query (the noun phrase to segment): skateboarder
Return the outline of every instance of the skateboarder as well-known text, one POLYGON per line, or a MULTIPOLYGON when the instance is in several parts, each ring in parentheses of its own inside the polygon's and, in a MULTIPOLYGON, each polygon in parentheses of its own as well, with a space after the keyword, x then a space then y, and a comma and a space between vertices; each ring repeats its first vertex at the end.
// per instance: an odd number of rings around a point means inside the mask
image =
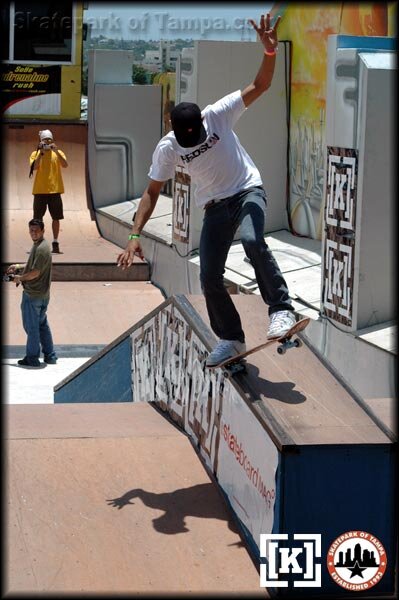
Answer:
POLYGON ((223 276, 226 259, 236 231, 239 226, 244 249, 254 268, 257 281, 263 300, 269 306, 270 324, 267 335, 269 339, 280 337, 293 326, 296 321, 286 283, 276 262, 264 239, 264 227, 266 196, 258 170, 233 131, 234 125, 247 108, 269 88, 273 77, 278 42, 277 29, 280 17, 271 25, 270 15, 261 16, 259 27, 254 21, 250 21, 257 32, 264 48, 262 64, 253 82, 243 90, 233 92, 201 111, 197 104, 182 102, 171 111, 172 131, 162 138, 155 149, 149 174, 150 182, 141 199, 126 248, 118 257, 117 264, 124 269, 132 264, 135 254, 144 259, 140 238, 140 233, 153 212, 164 182, 174 176, 176 165, 183 166, 196 184, 196 203, 205 210, 200 242, 200 278, 212 329, 220 339, 206 361, 207 366, 217 365, 230 357, 245 351, 245 338, 239 315, 224 285, 223 276))
POLYGON ((33 208, 33 218, 42 220, 48 206, 49 211, 52 219, 52 230, 53 234, 52 253, 59 253, 60 251, 58 239, 60 227, 60 220, 64 218, 63 211, 63 205, 61 195, 64 191, 64 185, 62 177, 61 167, 65 169, 68 165, 65 154, 60 150, 54 142, 53 133, 49 130, 43 130, 39 132, 40 140, 36 151, 32 152, 30 156, 30 164, 31 168, 30 177, 35 170, 36 174, 32 192, 34 197, 33 208))

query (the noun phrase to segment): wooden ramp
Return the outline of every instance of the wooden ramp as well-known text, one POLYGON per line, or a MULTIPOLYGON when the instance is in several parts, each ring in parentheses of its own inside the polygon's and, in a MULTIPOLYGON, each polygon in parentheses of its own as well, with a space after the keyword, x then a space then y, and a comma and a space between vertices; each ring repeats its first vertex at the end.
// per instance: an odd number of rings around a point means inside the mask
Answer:
MULTIPOLYGON (((88 282, 84 281, 72 282, 58 281, 52 283, 50 301, 47 314, 56 346, 73 345, 107 345, 163 302, 161 291, 149 283, 137 281, 88 282)), ((21 288, 9 283, 2 285, 4 313, 7 317, 4 321, 3 344, 8 346, 25 345, 26 335, 22 327, 20 306, 21 302, 21 288)))
POLYGON ((44 593, 76 592, 144 594, 193 593, 260 594, 265 597, 265 591, 259 588, 259 577, 216 486, 203 467, 187 436, 147 404, 82 404, 78 405, 28 405, 10 406, 5 410, 7 447, 7 521, 6 594, 35 592, 44 593))
MULTIPOLYGON (((321 535, 321 586, 307 586, 306 597, 338 597, 347 593, 333 581, 328 572, 326 559, 329 547, 339 536, 348 531, 366 531, 381 541, 390 559, 384 578, 372 589, 375 595, 392 593, 395 588, 397 492, 395 482, 396 446, 394 436, 369 414, 359 399, 355 397, 306 344, 280 357, 275 344, 250 357, 247 373, 226 379, 221 369, 205 369, 205 359, 216 340, 209 327, 203 296, 177 296, 170 298, 54 387, 54 403, 104 402, 117 389, 120 402, 153 402, 187 433, 234 511, 253 557, 260 563, 265 560, 261 545, 261 534, 286 534, 290 540, 295 534, 321 535)), ((254 346, 265 340, 268 323, 267 309, 259 296, 232 296, 241 315, 248 345, 254 346)), ((291 597, 303 595, 303 587, 296 587, 296 573, 280 573, 288 587, 278 591, 291 597)), ((273 581, 269 581, 267 589, 273 588, 273 581)))
MULTIPOLYGON (((252 407, 281 449, 287 446, 322 444, 360 444, 383 443, 388 441, 387 434, 378 426, 374 422, 335 375, 325 366, 317 355, 305 344, 301 348, 288 351, 282 356, 277 353, 277 344, 268 347, 248 357, 247 365, 248 375, 236 376, 236 380, 252 407)), ((238 295, 233 297, 236 307, 240 314, 246 337, 247 348, 255 347, 265 341, 268 324, 267 307, 259 296, 238 295)), ((209 321, 205 304, 201 296, 188 296, 188 299, 202 320, 208 325, 209 321)))

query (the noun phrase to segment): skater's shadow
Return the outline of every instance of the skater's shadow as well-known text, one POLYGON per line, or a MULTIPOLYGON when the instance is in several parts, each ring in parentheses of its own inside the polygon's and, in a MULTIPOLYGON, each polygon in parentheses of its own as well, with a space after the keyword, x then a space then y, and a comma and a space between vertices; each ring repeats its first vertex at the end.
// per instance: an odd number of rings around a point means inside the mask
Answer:
POLYGON ((241 378, 243 387, 248 389, 250 392, 252 401, 267 398, 274 399, 286 404, 299 404, 305 402, 307 398, 304 394, 294 389, 296 384, 290 381, 286 381, 272 382, 259 376, 259 368, 251 364, 247 364, 247 374, 241 378))
MULTIPOLYGON (((106 500, 109 505, 119 510, 129 505, 134 505, 133 500, 138 499, 146 506, 153 509, 161 510, 165 513, 152 520, 155 531, 169 535, 188 532, 186 517, 196 517, 202 519, 216 519, 227 522, 229 529, 235 533, 239 532, 229 516, 214 485, 210 483, 204 483, 166 493, 157 493, 148 491, 141 488, 135 488, 127 492, 120 497, 106 500)), ((241 547, 244 545, 241 540, 234 545, 241 547)))

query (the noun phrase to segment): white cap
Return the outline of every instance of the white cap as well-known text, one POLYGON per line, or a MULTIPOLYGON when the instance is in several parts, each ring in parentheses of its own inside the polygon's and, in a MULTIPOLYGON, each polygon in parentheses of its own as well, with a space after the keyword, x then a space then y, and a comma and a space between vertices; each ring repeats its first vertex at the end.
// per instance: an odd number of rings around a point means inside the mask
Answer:
POLYGON ((43 131, 39 131, 40 142, 41 141, 45 139, 50 138, 53 140, 53 135, 51 131, 49 130, 41 130, 43 131))

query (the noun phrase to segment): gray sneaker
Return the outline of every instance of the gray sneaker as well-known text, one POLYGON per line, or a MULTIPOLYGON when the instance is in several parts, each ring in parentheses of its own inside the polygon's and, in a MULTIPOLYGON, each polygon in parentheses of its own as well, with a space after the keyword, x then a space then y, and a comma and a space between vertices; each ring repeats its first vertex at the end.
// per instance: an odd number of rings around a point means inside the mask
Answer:
POLYGON ((225 340, 221 339, 217 344, 214 349, 209 355, 206 360, 206 366, 211 367, 216 366, 222 363, 226 360, 238 354, 242 353, 246 351, 246 347, 245 343, 242 343, 237 340, 225 340))
POLYGON ((267 334, 267 339, 273 339, 281 337, 287 332, 294 326, 296 322, 296 318, 293 312, 286 310, 274 312, 270 317, 270 321, 269 328, 267 334))

